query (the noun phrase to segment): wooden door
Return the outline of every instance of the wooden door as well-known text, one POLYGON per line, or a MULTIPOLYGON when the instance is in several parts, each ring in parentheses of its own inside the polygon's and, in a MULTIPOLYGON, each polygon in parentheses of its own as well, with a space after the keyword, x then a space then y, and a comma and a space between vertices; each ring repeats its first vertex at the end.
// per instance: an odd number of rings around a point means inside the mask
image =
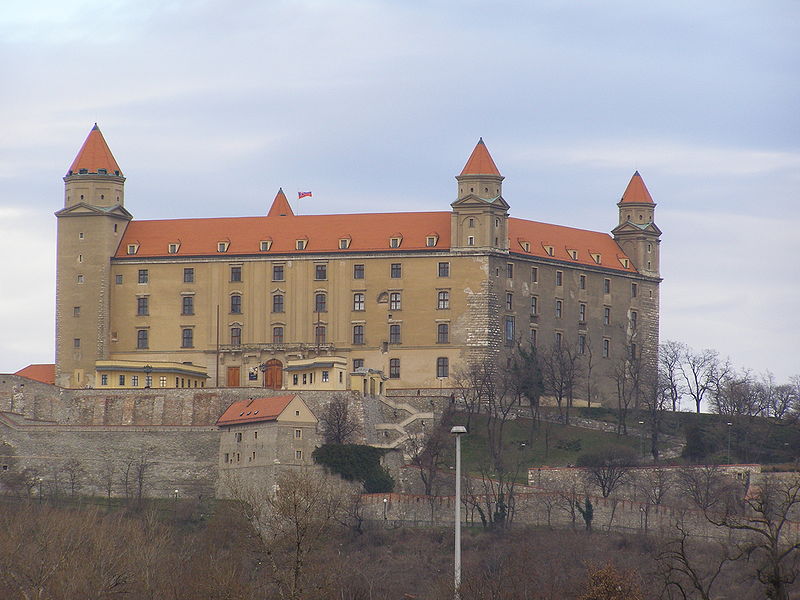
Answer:
POLYGON ((264 387, 275 390, 278 390, 282 388, 282 362, 276 359, 272 359, 266 362, 266 368, 264 376, 265 378, 264 387))
POLYGON ((240 367, 227 367, 227 387, 240 387, 240 367))

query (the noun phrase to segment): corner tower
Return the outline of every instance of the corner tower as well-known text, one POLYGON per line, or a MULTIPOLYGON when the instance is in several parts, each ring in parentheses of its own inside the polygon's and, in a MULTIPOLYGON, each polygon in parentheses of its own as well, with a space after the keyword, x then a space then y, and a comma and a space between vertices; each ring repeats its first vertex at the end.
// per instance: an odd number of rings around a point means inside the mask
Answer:
POLYGON ((56 385, 73 388, 94 387, 94 361, 107 358, 109 353, 110 287, 110 261, 132 216, 124 208, 124 177, 96 123, 64 177, 65 187, 64 208, 55 213, 58 220, 57 232, 56 289, 56 385))
POLYGON ((654 221, 655 204, 640 174, 637 170, 632 177, 620 201, 617 205, 619 209, 619 223, 612 231, 615 240, 631 260, 638 271, 644 275, 652 277, 660 277, 659 250, 661 230, 657 227, 654 221))
POLYGON ((454 249, 508 250, 508 230, 507 223, 509 206, 502 197, 502 183, 503 179, 482 138, 480 138, 462 171, 456 178, 458 192, 456 201, 451 204, 453 210, 451 220, 451 244, 454 249))

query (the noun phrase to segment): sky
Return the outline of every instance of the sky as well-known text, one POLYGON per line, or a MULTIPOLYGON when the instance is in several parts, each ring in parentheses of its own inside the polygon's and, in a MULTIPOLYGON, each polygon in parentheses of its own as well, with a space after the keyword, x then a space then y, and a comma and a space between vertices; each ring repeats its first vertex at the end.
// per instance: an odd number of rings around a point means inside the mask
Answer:
POLYGON ((136 219, 263 215, 281 185, 290 199, 309 189, 314 198, 292 202, 296 213, 388 212, 404 210, 448 210, 456 194, 455 180, 479 137, 483 137, 505 179, 503 192, 513 216, 605 232, 617 225, 617 203, 635 169, 641 173, 657 205, 656 222, 662 231, 661 340, 679 340, 696 349, 714 348, 740 368, 773 373, 780 382, 800 372, 796 348, 800 330, 800 76, 800 2, 727 0, 646 2, 636 0, 576 1, 374 0, 298 1, 242 0, 2 0, 0 20, 0 372, 13 372, 30 363, 53 362, 55 211, 63 206, 63 176, 94 123, 98 123, 127 179, 125 205, 136 219))

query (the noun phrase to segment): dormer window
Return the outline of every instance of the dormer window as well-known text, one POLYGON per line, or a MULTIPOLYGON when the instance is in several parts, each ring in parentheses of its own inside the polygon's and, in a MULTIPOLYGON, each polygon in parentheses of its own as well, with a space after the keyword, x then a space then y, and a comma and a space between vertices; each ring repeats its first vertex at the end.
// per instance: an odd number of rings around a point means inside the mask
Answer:
POLYGON ((577 250, 572 249, 568 249, 567 251, 570 256, 573 260, 577 260, 578 258, 578 254, 577 250))
POLYGON ((627 258, 620 258, 620 261, 623 267, 625 268, 629 268, 629 259, 627 258))
POLYGON ((102 175, 106 175, 107 174, 107 170, 105 169, 98 169, 98 174, 102 175))
POLYGON ((550 256, 554 256, 554 247, 549 245, 544 245, 545 252, 550 256))
POLYGON ((261 240, 259 244, 260 251, 265 252, 271 250, 272 240, 261 240))
POLYGON ((348 236, 344 238, 340 238, 339 241, 339 249, 340 249, 344 250, 349 248, 351 240, 348 236))
POLYGON ((222 242, 218 242, 217 252, 224 253, 228 251, 229 243, 229 242, 224 241, 222 242))
POLYGON ((527 241, 520 241, 519 243, 522 249, 526 252, 530 252, 530 243, 527 241))
POLYGON ((173 254, 174 254, 178 253, 180 245, 179 243, 169 243, 168 246, 168 253, 173 254))
POLYGON ((590 253, 591 257, 594 261, 597 264, 601 264, 601 254, 597 253, 590 253))
POLYGON ((88 170, 84 168, 79 170, 79 174, 87 174, 88 172, 88 170))
POLYGON ((438 236, 434 235, 430 235, 426 237, 426 246, 429 247, 434 247, 437 245, 438 241, 438 236))
POLYGON ((134 255, 138 253, 139 245, 137 244, 128 244, 127 247, 127 254, 130 255, 134 255))
POLYGON ((403 238, 399 236, 395 236, 390 238, 389 244, 390 248, 399 248, 401 244, 403 238))
POLYGON ((307 246, 307 240, 305 239, 299 239, 297 240, 296 241, 296 250, 305 250, 307 246))

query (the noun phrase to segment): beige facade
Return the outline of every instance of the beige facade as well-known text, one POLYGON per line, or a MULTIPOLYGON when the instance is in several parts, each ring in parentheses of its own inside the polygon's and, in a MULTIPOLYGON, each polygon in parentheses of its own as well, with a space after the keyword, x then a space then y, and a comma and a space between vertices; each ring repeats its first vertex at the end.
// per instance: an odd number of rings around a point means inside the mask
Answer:
POLYGON ((141 361, 110 360, 106 361, 97 360, 94 365, 96 385, 99 389, 133 389, 192 388, 202 388, 206 386, 207 376, 205 368, 183 363, 159 362, 154 365, 141 361))
MULTIPOLYGON (((659 234, 653 222, 653 204, 637 172, 619 206, 619 224, 613 236, 511 218, 502 193, 502 179, 481 140, 457 182, 456 198, 449 212, 354 215, 294 216, 281 191, 268 217, 130 222, 121 200, 112 207, 82 206, 75 217, 69 201, 59 216, 57 384, 67 387, 100 386, 93 373, 96 360, 190 363, 208 369, 208 386, 294 388, 288 364, 298 361, 347 360, 344 378, 360 367, 384 373, 389 388, 446 388, 454 385, 454 373, 471 360, 497 354, 519 342, 533 341, 540 349, 559 341, 593 354, 598 400, 609 391, 612 362, 635 352, 654 365, 658 341, 659 234)), ((76 184, 101 175, 67 176, 68 197, 76 184)), ((125 179, 109 175, 119 187, 125 179)))

